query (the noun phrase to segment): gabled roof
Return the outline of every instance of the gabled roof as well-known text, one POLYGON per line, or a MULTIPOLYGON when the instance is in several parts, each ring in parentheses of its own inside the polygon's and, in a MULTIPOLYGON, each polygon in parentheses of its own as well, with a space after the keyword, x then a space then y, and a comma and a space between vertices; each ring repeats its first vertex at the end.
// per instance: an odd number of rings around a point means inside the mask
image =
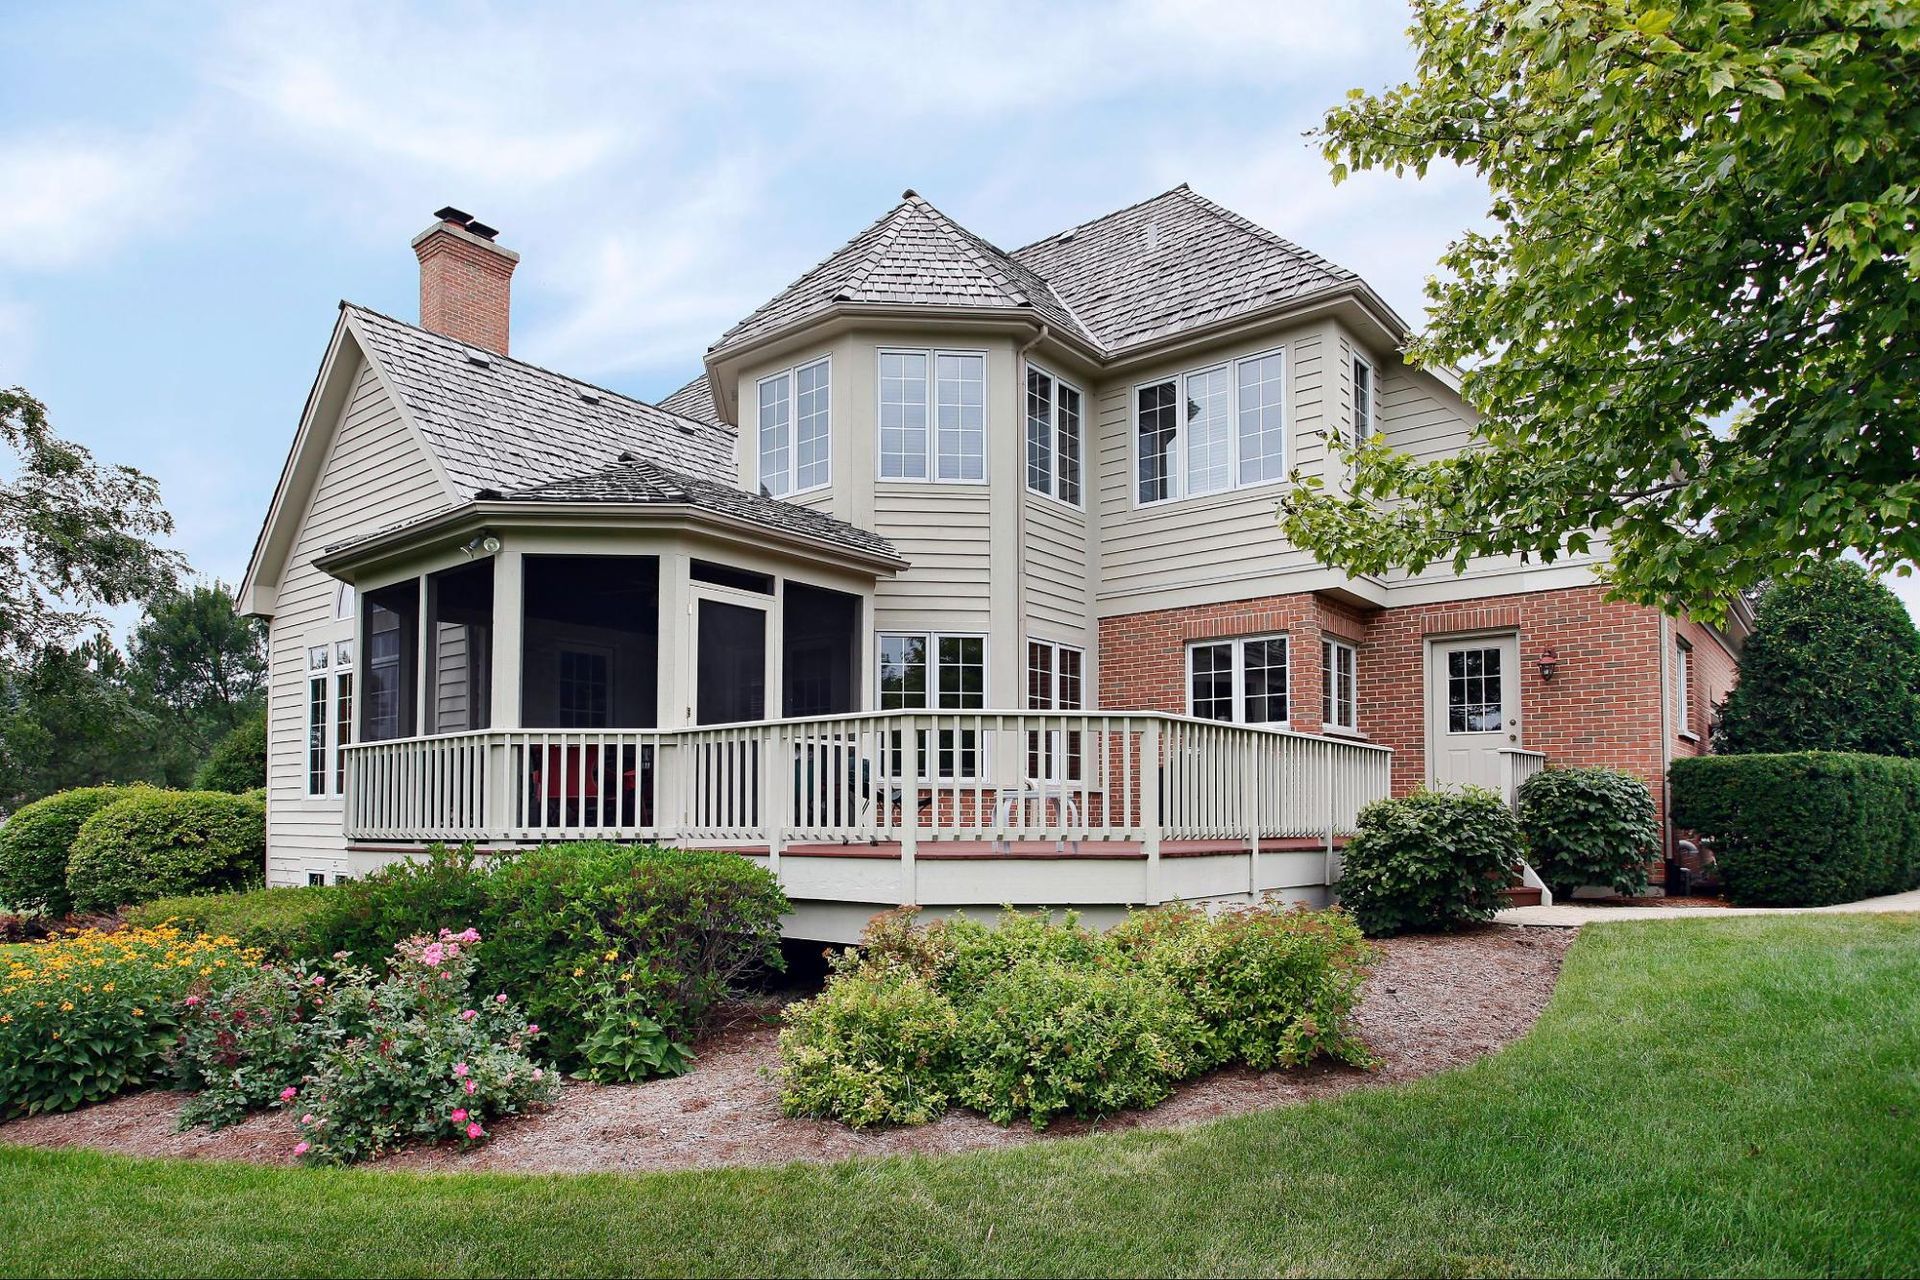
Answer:
POLYGON ((1359 277, 1201 196, 1185 185, 1014 251, 1016 259, 1049 282, 1106 350, 1112 352, 1191 328, 1342 285, 1359 283, 1359 277))
POLYGON ((1028 310, 1043 322, 1092 344, 1088 334, 1042 278, 1008 254, 956 224, 911 190, 898 205, 724 334, 709 350, 716 351, 774 332, 843 303, 1028 310))
POLYGON ((732 429, 717 412, 708 376, 704 372, 657 403, 660 408, 680 416, 732 429))
POLYGON ((366 352, 384 374, 459 496, 470 497, 480 489, 513 490, 613 462, 623 451, 654 457, 692 474, 725 479, 735 475, 732 429, 676 414, 608 390, 463 343, 350 303, 342 309, 366 352))
POLYGON ((518 503, 602 503, 626 505, 680 505, 744 521, 770 529, 867 553, 898 559, 898 553, 887 539, 814 509, 679 472, 654 461, 629 455, 592 471, 503 494, 483 493, 481 498, 518 503))

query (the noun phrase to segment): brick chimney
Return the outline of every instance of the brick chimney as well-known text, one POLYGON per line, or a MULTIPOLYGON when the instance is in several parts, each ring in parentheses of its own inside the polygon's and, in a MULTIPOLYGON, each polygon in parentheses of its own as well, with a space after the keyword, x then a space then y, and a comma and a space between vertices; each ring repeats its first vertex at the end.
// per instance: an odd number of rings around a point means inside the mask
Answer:
POLYGON ((411 241, 420 263, 420 322, 422 327, 465 343, 504 355, 508 352, 511 277, 520 255, 495 243, 497 230, 450 206, 436 212, 436 222, 411 241))

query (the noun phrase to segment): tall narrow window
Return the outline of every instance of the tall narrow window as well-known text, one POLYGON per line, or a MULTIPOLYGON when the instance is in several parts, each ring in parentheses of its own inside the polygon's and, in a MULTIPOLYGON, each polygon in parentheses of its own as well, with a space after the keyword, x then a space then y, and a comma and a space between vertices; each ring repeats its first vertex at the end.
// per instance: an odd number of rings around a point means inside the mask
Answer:
POLYGON ((776 498, 823 487, 830 482, 830 363, 824 358, 759 380, 758 448, 760 483, 776 498))
POLYGON ((1238 409, 1239 484, 1254 485, 1285 478, 1286 461, 1284 357, 1278 352, 1237 362, 1238 409))
POLYGON ((1323 725, 1350 730, 1357 730, 1356 651, 1351 644, 1325 638, 1322 643, 1323 677, 1323 725))
POLYGON ((1374 406, 1373 371, 1370 365, 1362 359, 1356 357, 1353 362, 1354 408, 1354 433, 1356 441, 1364 440, 1371 436, 1373 429, 1374 406))
POLYGON ((1196 643, 1188 648, 1189 714, 1202 718, 1253 724, 1285 724, 1288 719, 1288 639, 1284 636, 1270 636, 1196 643))
POLYGON ((1050 496, 1073 505, 1080 505, 1082 486, 1082 394, 1076 388, 1041 369, 1029 367, 1027 378, 1027 486, 1030 491, 1050 496))
POLYGON ((884 479, 926 479, 928 458, 926 353, 882 351, 879 355, 880 384, 879 388, 880 476, 884 479))
POLYGON ((329 651, 325 646, 310 650, 309 663, 307 755, 307 792, 311 795, 325 795, 328 790, 328 730, 330 713, 329 682, 326 671, 329 651))
POLYGON ((1186 493, 1191 496, 1224 490, 1232 484, 1229 423, 1230 386, 1227 369, 1221 368, 1188 375, 1185 381, 1185 422, 1186 442, 1185 461, 1186 493))
MULTIPOLYGON (((1028 646, 1027 681, 1027 708, 1038 711, 1075 711, 1082 710, 1084 654, 1079 648, 1031 640, 1028 646)), ((1028 778, 1048 781, 1081 779, 1081 733, 1077 730, 1034 730, 1027 734, 1028 778)))
POLYGON ((352 744, 353 675, 351 671, 341 671, 335 675, 335 754, 336 758, 335 779, 336 790, 344 792, 345 755, 339 750, 352 744))
POLYGON ((1176 384, 1171 380, 1138 388, 1137 399, 1138 500, 1142 503, 1161 501, 1177 496, 1174 486, 1175 441, 1178 429, 1176 384))
POLYGON ((1692 734, 1690 681, 1691 675, 1691 647, 1683 640, 1677 644, 1675 675, 1675 722, 1678 733, 1692 734))
POLYGON ((985 480, 984 399, 984 357, 976 354, 937 353, 935 357, 936 457, 936 475, 941 480, 978 481, 985 480))

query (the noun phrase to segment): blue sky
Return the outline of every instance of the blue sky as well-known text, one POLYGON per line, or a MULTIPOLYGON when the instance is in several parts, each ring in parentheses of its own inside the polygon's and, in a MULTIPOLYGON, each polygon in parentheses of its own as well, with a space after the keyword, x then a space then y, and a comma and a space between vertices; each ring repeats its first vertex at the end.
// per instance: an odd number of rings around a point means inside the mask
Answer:
POLYGON ((1411 69, 1402 4, 1147 0, 1103 6, 1025 3, 736 5, 134 5, 21 4, 0 12, 0 40, 15 52, 0 94, 0 385, 22 384, 47 402, 60 432, 156 475, 179 525, 176 541, 202 575, 238 579, 342 296, 412 320, 418 280, 408 241, 444 203, 472 211, 524 255, 515 281, 513 354, 653 400, 694 374, 706 343, 913 188, 974 230, 1007 248, 1185 182, 1365 276, 1412 321, 1422 314, 1421 282, 1446 241, 1479 219, 1484 194, 1468 175, 1441 172, 1421 182, 1363 174, 1336 189, 1304 134, 1351 86, 1383 87, 1411 69))

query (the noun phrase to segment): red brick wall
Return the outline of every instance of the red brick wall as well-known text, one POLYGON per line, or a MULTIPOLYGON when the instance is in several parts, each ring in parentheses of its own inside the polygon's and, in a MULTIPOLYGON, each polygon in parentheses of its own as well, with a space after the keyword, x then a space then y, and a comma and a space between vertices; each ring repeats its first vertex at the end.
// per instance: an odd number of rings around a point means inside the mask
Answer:
MULTIPOLYGON (((1479 631, 1517 632, 1520 658, 1521 746, 1542 751, 1556 764, 1600 765, 1625 769, 1647 780, 1661 802, 1660 616, 1652 609, 1603 600, 1603 588, 1591 586, 1361 613, 1345 604, 1301 594, 1103 618, 1100 635, 1100 705, 1104 710, 1145 709, 1185 712, 1185 646, 1191 640, 1284 631, 1291 637, 1289 685, 1295 730, 1320 731, 1322 633, 1330 633, 1358 644, 1359 728, 1370 740, 1395 748, 1394 790, 1404 794, 1426 781, 1424 655, 1426 638, 1479 631), (1542 681, 1537 659, 1549 645, 1558 652, 1554 680, 1542 681)), ((1695 644, 1697 699, 1730 686, 1732 665, 1715 640, 1703 635, 1695 644)))
POLYGON ((414 247, 420 262, 420 326, 471 345, 502 354, 509 352, 510 281, 517 261, 506 254, 477 244, 438 227, 414 247))
POLYGON ((1681 737, 1679 724, 1675 725, 1674 756, 1705 755, 1709 748, 1709 727, 1717 718, 1717 709, 1731 691, 1738 677, 1737 662, 1716 633, 1703 624, 1682 618, 1675 621, 1675 646, 1684 641, 1690 645, 1689 727, 1694 735, 1692 739, 1681 737))

